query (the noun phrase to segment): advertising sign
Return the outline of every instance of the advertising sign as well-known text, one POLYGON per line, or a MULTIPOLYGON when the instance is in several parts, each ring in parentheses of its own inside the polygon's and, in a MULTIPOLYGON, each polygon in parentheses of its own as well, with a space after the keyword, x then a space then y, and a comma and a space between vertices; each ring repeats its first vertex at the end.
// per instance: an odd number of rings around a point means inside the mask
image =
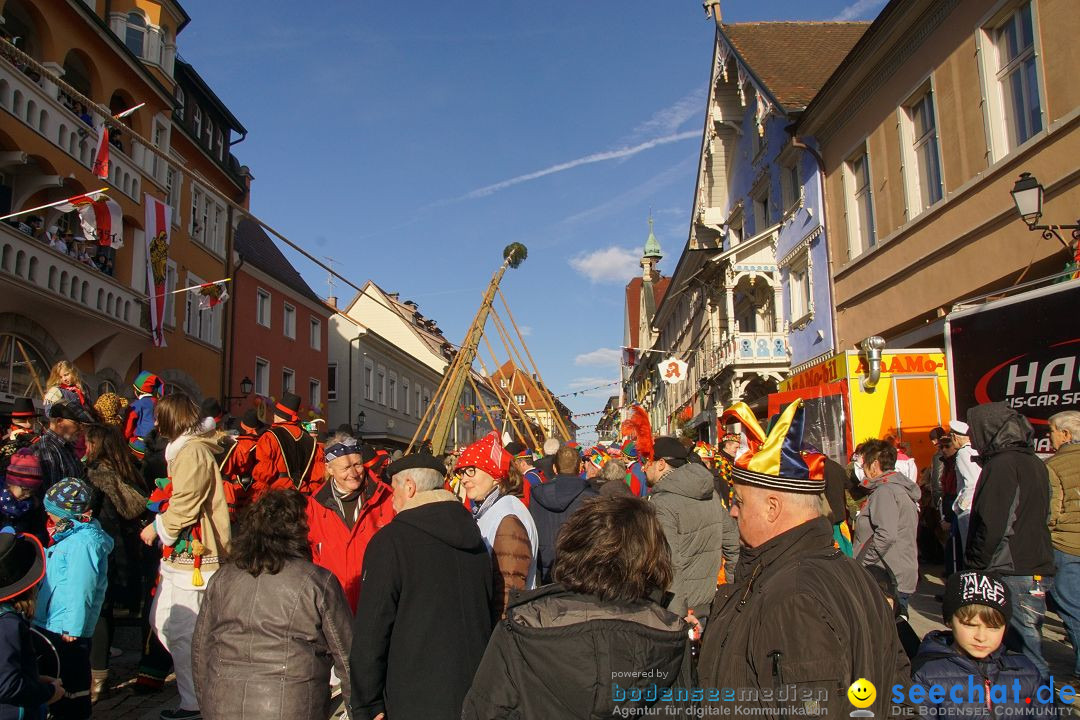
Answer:
POLYGON ((1080 410, 1080 322, 1077 314, 1080 307, 1080 281, 1070 281, 950 314, 945 329, 950 366, 950 390, 958 418, 964 419, 968 409, 983 402, 1004 401, 1028 418, 1036 432, 1036 452, 1051 453, 1047 419, 1064 410, 1080 410))

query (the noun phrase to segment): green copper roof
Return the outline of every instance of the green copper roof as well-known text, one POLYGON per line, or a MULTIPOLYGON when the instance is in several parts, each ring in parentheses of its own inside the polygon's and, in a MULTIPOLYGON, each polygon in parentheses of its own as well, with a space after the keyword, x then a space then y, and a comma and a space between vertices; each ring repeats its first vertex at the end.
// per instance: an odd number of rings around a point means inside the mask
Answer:
POLYGON ((645 244, 643 257, 662 258, 661 248, 655 236, 653 229, 653 220, 650 215, 649 222, 649 232, 647 240, 645 244))

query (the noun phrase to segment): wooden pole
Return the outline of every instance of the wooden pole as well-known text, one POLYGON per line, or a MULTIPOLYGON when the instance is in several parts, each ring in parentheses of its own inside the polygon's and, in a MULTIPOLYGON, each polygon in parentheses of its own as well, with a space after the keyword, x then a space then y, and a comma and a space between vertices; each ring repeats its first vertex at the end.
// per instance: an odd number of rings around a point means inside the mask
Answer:
MULTIPOLYGON (((537 377, 542 379, 537 365, 529 350, 522 334, 516 323, 511 310, 500 288, 498 294, 506 310, 508 317, 531 364, 533 371, 537 377)), ((541 395, 546 405, 548 400, 551 400, 549 409, 559 420, 565 434, 566 439, 569 440, 569 429, 562 420, 562 416, 557 412, 554 403, 554 399, 545 392, 541 395)))
POLYGON ((477 403, 480 404, 483 409, 484 414, 493 431, 497 433, 500 432, 494 421, 487 406, 482 397, 473 377, 472 378, 471 372, 468 376, 469 383, 473 389, 477 403))
POLYGON ((20 340, 15 340, 15 343, 21 354, 35 385, 43 398, 44 398, 46 390, 43 387, 30 359, 20 340))
MULTIPOLYGON (((513 412, 510 406, 511 399, 506 399, 497 385, 492 384, 495 389, 495 393, 503 407, 506 414, 509 419, 517 437, 524 443, 526 434, 522 433, 520 429, 514 420, 513 416, 513 412)), ((533 448, 537 447, 537 440, 528 423, 524 421, 525 417, 522 412, 523 423, 533 448)), ((484 336, 484 341, 497 366, 497 359, 494 354, 492 347, 486 336, 484 336)), ((484 374, 491 378, 491 376, 478 352, 478 359, 484 374)), ((506 393, 508 398, 511 393, 506 393)))

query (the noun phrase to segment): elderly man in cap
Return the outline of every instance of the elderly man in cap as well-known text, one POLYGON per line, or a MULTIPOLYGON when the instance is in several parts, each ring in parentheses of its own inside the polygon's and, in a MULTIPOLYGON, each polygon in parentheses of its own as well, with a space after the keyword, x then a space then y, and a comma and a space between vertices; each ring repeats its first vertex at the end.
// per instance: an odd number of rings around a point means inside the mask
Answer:
POLYGON ((256 463, 252 473, 253 482, 251 494, 253 502, 270 489, 295 489, 308 496, 317 492, 322 485, 326 471, 323 447, 302 428, 299 421, 301 398, 293 393, 286 392, 274 407, 274 423, 258 440, 255 453, 256 463))
POLYGON ((350 719, 363 720, 386 717, 460 719, 463 700, 485 650, 491 630, 492 569, 487 550, 476 522, 455 495, 443 488, 445 464, 425 452, 405 456, 391 464, 387 470, 393 489, 393 506, 398 515, 372 538, 366 551, 350 659, 351 702, 350 719))
POLYGON ((43 432, 36 445, 42 464, 44 475, 42 493, 61 479, 68 477, 80 479, 85 478, 85 466, 78 459, 74 444, 81 434, 82 426, 95 421, 82 405, 59 400, 51 406, 49 412, 49 426, 43 432))
POLYGON ((715 491, 711 472, 700 462, 688 462, 688 449, 674 437, 662 436, 654 441, 653 456, 646 461, 645 470, 650 490, 648 499, 652 502, 671 549, 673 578, 669 591, 672 596, 666 607, 682 616, 691 610, 700 618, 707 618, 726 547, 737 547, 735 537, 726 537, 723 505, 715 491))
POLYGON ((828 717, 846 717, 851 708, 846 692, 852 683, 863 677, 879 689, 872 710, 880 719, 890 715, 888 687, 909 682, 909 667, 884 596, 869 574, 834 546, 832 529, 826 516, 824 455, 802 451, 803 409, 799 400, 784 410, 767 438, 747 405, 739 402, 724 415, 737 414, 750 440, 750 450, 738 457, 732 473, 735 485, 732 515, 736 518, 744 548, 734 582, 721 586, 713 599, 710 619, 704 634, 698 671, 702 687, 732 687, 758 690, 751 696, 737 698, 737 711, 772 715, 821 714, 828 717))
POLYGON ((352 611, 356 611, 366 548, 371 539, 379 529, 390 523, 394 515, 390 488, 366 472, 360 447, 352 437, 339 434, 329 440, 326 450, 326 481, 318 492, 308 497, 309 538, 315 563, 333 572, 343 587, 352 611))

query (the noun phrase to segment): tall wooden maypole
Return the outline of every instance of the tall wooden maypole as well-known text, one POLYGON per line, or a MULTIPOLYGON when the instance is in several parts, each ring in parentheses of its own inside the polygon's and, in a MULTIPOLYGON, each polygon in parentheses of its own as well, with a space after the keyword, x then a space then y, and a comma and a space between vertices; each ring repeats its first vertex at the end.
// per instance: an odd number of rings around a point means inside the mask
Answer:
MULTIPOLYGON (((430 442, 432 454, 438 455, 444 452, 458 408, 458 402, 469 379, 478 346, 483 336, 486 323, 502 278, 507 268, 517 268, 527 257, 527 248, 519 243, 512 243, 503 250, 504 261, 493 277, 483 297, 482 303, 467 334, 459 352, 445 374, 442 384, 432 399, 432 407, 435 413, 428 427, 429 436, 424 435, 430 442)), ((424 424, 422 420, 410 446, 415 444, 424 424)))

